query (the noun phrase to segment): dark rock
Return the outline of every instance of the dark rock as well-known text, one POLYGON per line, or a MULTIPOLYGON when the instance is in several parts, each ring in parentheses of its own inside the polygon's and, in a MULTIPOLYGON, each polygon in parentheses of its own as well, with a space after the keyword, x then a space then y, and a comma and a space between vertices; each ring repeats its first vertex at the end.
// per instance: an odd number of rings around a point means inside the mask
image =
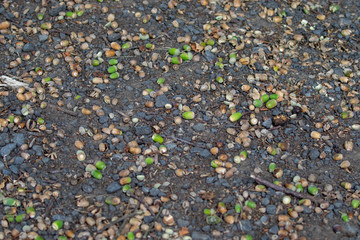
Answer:
POLYGON ((252 223, 248 220, 241 220, 239 225, 240 225, 241 232, 242 231, 246 233, 248 233, 252 231, 252 223))
POLYGON ((35 50, 35 46, 31 43, 26 43, 23 47, 23 51, 26 52, 30 52, 35 50))
POLYGON ((48 39, 48 35, 46 35, 40 34, 39 36, 38 34, 39 41, 42 42, 46 41, 48 39))
POLYGON ((178 227, 182 228, 180 227, 185 227, 189 226, 190 222, 185 220, 179 219, 178 218, 177 222, 178 227))
POLYGON ((121 34, 119 33, 114 33, 108 36, 108 40, 111 42, 113 42, 121 38, 121 34))
POLYGON ((82 186, 82 190, 87 193, 92 193, 93 192, 93 188, 89 185, 87 184, 83 184, 82 186))
POLYGON ((17 147, 18 145, 18 147, 24 144, 25 144, 26 137, 25 134, 20 133, 17 133, 13 134, 12 142, 16 144, 17 147))
POLYGON ((342 229, 345 234, 349 237, 353 237, 356 236, 357 232, 359 229, 359 228, 348 223, 346 223, 343 227, 342 229))
POLYGON ((312 149, 309 154, 309 158, 312 160, 313 160, 317 159, 320 155, 320 154, 319 150, 315 148, 316 149, 312 149))
POLYGON ((279 230, 278 226, 276 225, 272 226, 269 230, 269 233, 272 234, 277 234, 279 230))
POLYGON ((11 143, 6 145, 0 149, 0 153, 2 157, 7 156, 15 149, 16 145, 15 143, 11 143))
POLYGON ((66 10, 66 5, 63 4, 63 5, 58 6, 49 10, 49 15, 53 17, 56 16, 61 12, 66 10))
POLYGON ((144 123, 141 123, 139 124, 134 127, 135 131, 135 133, 137 136, 148 135, 152 134, 152 130, 151 127, 144 123))
POLYGON ((266 213, 272 215, 274 215, 276 212, 276 206, 274 205, 270 205, 266 206, 266 213))
POLYGON ((266 128, 268 128, 268 129, 272 127, 272 120, 273 119, 269 118, 267 119, 263 122, 262 123, 261 125, 266 128))
POLYGON ((43 146, 38 145, 34 145, 32 148, 35 152, 37 156, 43 156, 44 155, 44 151, 42 147, 43 146))
POLYGON ((198 132, 202 132, 205 131, 205 125, 201 123, 198 123, 196 124, 192 127, 194 131, 198 132))
POLYGON ((120 190, 121 189, 121 185, 120 184, 116 182, 112 182, 106 189, 106 192, 109 193, 114 193, 120 190))
POLYGON ((14 163, 15 165, 19 165, 23 163, 24 162, 24 158, 18 156, 14 158, 14 163))
POLYGON ((191 236, 192 238, 192 240, 211 240, 212 238, 205 234, 200 232, 194 231, 191 236))
POLYGON ((170 104, 170 102, 168 98, 164 95, 159 95, 161 96, 157 96, 155 99, 155 105, 157 108, 161 108, 165 106, 166 104, 170 104))

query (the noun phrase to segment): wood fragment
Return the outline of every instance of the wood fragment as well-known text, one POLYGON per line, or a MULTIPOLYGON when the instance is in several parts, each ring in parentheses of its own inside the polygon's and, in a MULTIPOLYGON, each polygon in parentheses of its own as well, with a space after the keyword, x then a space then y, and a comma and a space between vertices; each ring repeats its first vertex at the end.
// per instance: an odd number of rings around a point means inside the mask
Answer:
POLYGON ((15 90, 16 89, 20 87, 24 87, 25 89, 29 90, 29 84, 27 83, 22 82, 13 78, 9 77, 5 75, 1 75, 3 76, 0 76, 0 80, 4 83, 0 85, 1 86, 5 87, 3 86, 9 87, 15 90))
POLYGON ((77 117, 77 113, 69 110, 67 110, 53 104, 48 103, 47 105, 52 108, 56 109, 65 113, 72 116, 77 117))
POLYGON ((286 188, 274 184, 265 180, 255 176, 256 175, 250 175, 251 179, 252 178, 259 183, 271 188, 272 188, 278 191, 283 192, 290 195, 294 196, 301 199, 309 199, 314 202, 316 203, 320 203, 321 201, 318 199, 307 194, 302 193, 300 192, 296 192, 286 188))

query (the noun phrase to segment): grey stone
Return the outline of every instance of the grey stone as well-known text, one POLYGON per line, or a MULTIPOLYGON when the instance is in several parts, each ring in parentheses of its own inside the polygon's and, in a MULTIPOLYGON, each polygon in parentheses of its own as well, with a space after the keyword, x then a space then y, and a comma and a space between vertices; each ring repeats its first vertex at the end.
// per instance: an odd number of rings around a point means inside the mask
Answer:
POLYGON ((119 161, 123 158, 122 154, 116 154, 112 156, 111 159, 111 160, 115 161, 119 161))
POLYGON ((5 166, 3 162, 1 160, 0 162, 0 170, 4 169, 5 166))
POLYGON ((201 123, 197 123, 192 127, 194 131, 199 132, 203 132, 205 129, 205 125, 201 123))
POLYGON ((121 189, 121 185, 120 184, 116 182, 112 182, 106 189, 106 192, 109 193, 114 193, 120 190, 121 189))
POLYGON ((169 151, 176 148, 177 146, 177 144, 175 143, 170 143, 165 145, 168 151, 169 151))
POLYGON ((25 134, 20 133, 17 133, 13 134, 12 142, 16 144, 18 147, 24 144, 25 144, 26 137, 25 134))
POLYGON ((352 24, 352 20, 347 18, 340 18, 339 20, 339 24, 341 27, 344 26, 348 26, 352 24))
POLYGON ((267 225, 269 222, 269 217, 265 215, 260 218, 260 222, 264 225, 267 225))
POLYGON ((346 223, 343 227, 343 229, 342 227, 344 233, 349 237, 353 237, 356 236, 357 232, 359 228, 348 223, 346 223))
POLYGON ((36 153, 37 156, 43 156, 44 152, 43 148, 39 145, 34 145, 32 148, 36 153))
POLYGON ((151 188, 150 191, 150 196, 155 197, 156 195, 157 197, 160 192, 160 190, 156 188, 151 188))
POLYGON ((240 221, 240 225, 239 223, 241 231, 246 232, 244 233, 248 233, 252 231, 252 225, 250 221, 248 220, 244 220, 240 221))
POLYGON ((135 133, 137 136, 148 135, 152 134, 152 130, 151 127, 144 123, 141 123, 139 124, 134 127, 135 131, 135 133))
POLYGON ((277 234, 279 230, 278 226, 276 225, 272 226, 269 230, 269 233, 272 234, 277 234))
POLYGON ((207 158, 211 156, 210 150, 209 152, 207 149, 205 149, 198 147, 194 147, 190 149, 190 152, 193 153, 197 153, 202 157, 207 158))
POLYGON ((18 167, 16 165, 12 165, 8 168, 10 169, 12 173, 17 174, 18 174, 18 167))
POLYGON ((26 52, 30 52, 35 50, 35 48, 33 44, 31 43, 26 43, 23 48, 23 51, 26 52))
POLYGON ((87 193, 92 193, 93 192, 93 188, 89 185, 87 184, 83 184, 82 186, 82 190, 87 193))
POLYGON ((212 240, 210 239, 212 238, 207 235, 203 233, 197 231, 193 231, 191 236, 192 238, 192 240, 212 240))
POLYGON ((268 198, 262 198, 261 203, 263 205, 268 205, 270 203, 270 199, 268 198))
POLYGON ((58 15, 61 11, 65 11, 66 9, 66 5, 64 4, 59 6, 58 6, 49 10, 49 15, 53 17, 58 15))
POLYGON ((263 122, 262 123, 261 125, 266 128, 268 128, 268 129, 272 127, 272 120, 273 119, 269 118, 267 119, 263 122))
POLYGON ((177 222, 178 227, 185 227, 189 226, 190 222, 182 219, 178 219, 177 222))
POLYGON ((216 59, 217 58, 216 55, 215 55, 211 52, 207 50, 204 52, 204 55, 207 61, 211 61, 210 62, 216 59))
POLYGON ((144 219, 144 223, 148 224, 154 221, 155 218, 152 216, 145 216, 144 219))
POLYGON ((14 158, 14 163, 15 165, 19 165, 23 163, 24 162, 24 158, 18 156, 14 158))
POLYGON ((312 149, 309 154, 309 158, 312 160, 313 160, 317 159, 320 155, 320 154, 319 150, 315 148, 316 149, 312 149))
POLYGON ((38 34, 39 41, 42 42, 46 41, 48 39, 48 35, 46 35, 40 34, 39 36, 38 34))
POLYGON ((1 156, 7 156, 15 149, 16 145, 15 143, 11 143, 9 144, 8 144, 1 148, 0 151, 1 156))
POLYGON ((272 215, 274 215, 276 212, 276 206, 274 205, 270 205, 266 206, 266 213, 272 215))
POLYGON ((164 107, 166 104, 170 104, 170 102, 168 98, 164 95, 159 95, 161 96, 157 96, 155 99, 155 106, 158 108, 164 107))
POLYGON ((119 33, 115 33, 113 34, 112 34, 108 36, 108 40, 111 42, 115 41, 121 38, 121 34, 119 33))

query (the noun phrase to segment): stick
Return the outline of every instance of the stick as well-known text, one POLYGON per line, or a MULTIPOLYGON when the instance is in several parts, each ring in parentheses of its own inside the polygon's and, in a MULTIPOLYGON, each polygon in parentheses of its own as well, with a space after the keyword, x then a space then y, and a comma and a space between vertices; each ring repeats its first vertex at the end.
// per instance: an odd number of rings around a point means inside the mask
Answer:
POLYGON ((254 176, 255 175, 251 175, 249 176, 258 182, 265 185, 266 186, 285 193, 296 197, 302 199, 309 199, 314 202, 319 203, 321 202, 317 199, 309 195, 298 192, 293 191, 289 189, 276 185, 258 177, 254 176))
POLYGON ((154 220, 147 230, 144 235, 144 239, 146 238, 150 231, 154 226, 156 221, 160 215, 162 211, 163 207, 163 205, 159 210, 159 211, 155 217, 154 220))
POLYGON ((185 143, 192 146, 196 146, 196 145, 190 142, 177 137, 172 136, 169 138, 171 138, 178 141, 185 143))
POLYGON ((0 75, 0 80, 2 80, 5 85, 2 86, 7 86, 13 88, 11 89, 16 89, 20 87, 26 87, 24 88, 29 89, 29 84, 16 80, 13 78, 3 75, 1 77, 0 75))
POLYGON ((153 216, 155 216, 155 214, 149 206, 141 199, 134 195, 130 195, 130 197, 135 199, 142 203, 147 209, 151 214, 153 216))
POLYGON ((120 218, 117 219, 111 222, 106 225, 101 229, 98 231, 96 232, 99 233, 104 231, 115 224, 127 219, 128 218, 132 217, 136 215, 141 215, 142 213, 141 209, 140 211, 136 211, 125 215, 120 218))
POLYGON ((61 107, 48 103, 48 107, 49 106, 65 113, 72 116, 77 117, 77 114, 75 112, 61 108, 61 107))

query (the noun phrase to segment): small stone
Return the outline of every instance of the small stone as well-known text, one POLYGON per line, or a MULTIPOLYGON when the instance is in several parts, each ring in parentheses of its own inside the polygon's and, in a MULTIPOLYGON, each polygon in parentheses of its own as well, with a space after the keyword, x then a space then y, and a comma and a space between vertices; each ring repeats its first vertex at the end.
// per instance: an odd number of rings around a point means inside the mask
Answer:
POLYGON ((267 119, 263 122, 262 123, 261 125, 266 128, 268 128, 268 129, 272 127, 272 120, 273 119, 269 118, 267 119))
POLYGON ((53 17, 57 16, 60 12, 65 11, 66 11, 66 5, 64 4, 59 6, 54 8, 53 8, 49 10, 49 14, 52 18, 53 17))
POLYGON ((26 52, 30 52, 35 50, 35 49, 34 45, 30 43, 26 43, 23 48, 23 51, 26 52))
POLYGON ((170 102, 168 98, 164 95, 159 95, 161 96, 157 96, 155 99, 155 105, 157 108, 161 108, 165 106, 166 104, 170 104, 170 102))
POLYGON ((269 233, 272 234, 277 234, 279 230, 278 226, 276 225, 272 226, 269 230, 269 233))
POLYGON ((114 193, 120 190, 121 189, 121 185, 117 182, 113 182, 106 188, 106 192, 109 193, 114 193))
POLYGON ((320 155, 320 153, 318 149, 312 149, 309 154, 309 158, 312 160, 313 160, 317 159, 320 155))
POLYGON ((274 215, 276 212, 276 206, 274 205, 270 205, 266 206, 266 213, 272 215, 274 215))
POLYGON ((144 123, 141 123, 139 124, 134 127, 135 131, 135 134, 138 136, 148 135, 152 134, 152 130, 151 127, 144 123))
POLYGON ((25 144, 25 140, 26 140, 25 134, 20 133, 17 133, 13 134, 13 137, 12 142, 16 144, 17 147, 18 145, 18 147, 24 144, 25 144))
POLYGON ((46 41, 48 39, 48 35, 43 34, 39 34, 41 35, 38 35, 39 41, 42 42, 46 41))
POLYGON ((113 34, 112 34, 108 36, 108 40, 111 42, 113 42, 121 38, 121 34, 119 33, 115 33, 113 34))
POLYGON ((195 231, 193 231, 191 236, 192 240, 211 240, 212 238, 207 235, 206 234, 195 231))
POLYGON ((241 221, 240 222, 240 227, 241 231, 246 232, 244 233, 248 233, 252 231, 252 225, 250 221, 248 220, 243 220, 241 221))
POLYGON ((15 143, 11 143, 6 145, 0 149, 0 153, 2 157, 7 156, 15 149, 16 145, 15 143))
POLYGON ((44 151, 42 147, 43 146, 38 145, 34 145, 32 148, 36 153, 37 156, 43 156, 44 155, 44 151))
POLYGON ((194 131, 198 132, 202 132, 205 131, 205 125, 201 123, 198 123, 196 124, 192 127, 194 131))
POLYGON ((189 226, 190 222, 185 220, 179 219, 177 221, 176 220, 178 227, 182 228, 180 227, 185 227, 189 226))
POLYGON ((89 185, 88 184, 84 184, 83 186, 82 184, 82 190, 87 193, 92 193, 93 192, 93 188, 89 185))

